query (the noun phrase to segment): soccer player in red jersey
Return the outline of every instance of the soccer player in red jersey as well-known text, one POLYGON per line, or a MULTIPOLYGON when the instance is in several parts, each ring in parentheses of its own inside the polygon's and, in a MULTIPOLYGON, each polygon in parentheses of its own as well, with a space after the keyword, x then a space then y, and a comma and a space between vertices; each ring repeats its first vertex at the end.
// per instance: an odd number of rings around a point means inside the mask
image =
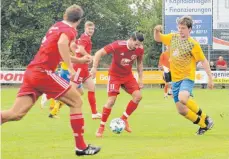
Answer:
POLYGON ((111 112, 112 107, 115 103, 115 101, 119 92, 120 87, 123 87, 127 93, 129 93, 133 98, 129 102, 127 106, 126 110, 121 117, 125 122, 126 126, 125 129, 128 133, 132 131, 128 123, 127 118, 134 112, 142 98, 140 90, 143 86, 142 78, 143 68, 143 57, 144 51, 142 42, 144 41, 143 33, 138 32, 134 32, 131 36, 128 41, 122 40, 116 41, 112 43, 107 45, 103 48, 96 52, 94 57, 93 64, 91 71, 92 76, 95 77, 95 75, 99 61, 101 57, 106 55, 112 53, 113 57, 112 58, 112 63, 109 70, 108 92, 108 99, 106 103, 103 108, 102 116, 100 126, 96 134, 97 137, 102 137, 104 130, 106 122, 111 112), (137 60, 138 82, 138 84, 132 73, 132 66, 136 59, 137 60))
MULTIPOLYGON (((76 72, 76 75, 73 81, 73 82, 77 84, 74 86, 80 90, 79 92, 83 92, 81 86, 79 89, 79 85, 83 83, 86 87, 88 90, 88 100, 91 108, 92 114, 92 119, 99 119, 101 118, 101 114, 97 112, 96 104, 95 91, 95 85, 93 80, 89 72, 89 69, 88 64, 74 64, 73 66, 76 72)), ((94 33, 95 27, 94 23, 90 21, 87 21, 85 24, 85 32, 81 35, 79 39, 75 40, 77 41, 71 45, 72 52, 76 52, 76 56, 78 57, 82 57, 86 55, 88 55, 87 56, 91 54, 92 47, 92 43, 91 38, 92 37, 94 33)))
MULTIPOLYGON (((57 99, 65 103, 69 106, 70 110, 70 121, 73 133, 75 139, 76 155, 93 155, 99 152, 101 148, 88 145, 85 143, 83 135, 84 131, 84 119, 82 113, 82 102, 79 94, 76 89, 72 87, 64 80, 55 74, 54 72, 58 64, 62 60, 66 63, 69 69, 70 74, 72 78, 76 74, 73 68, 70 64, 70 43, 75 40, 77 33, 76 27, 78 26, 84 13, 81 7, 77 5, 73 5, 66 9, 64 16, 64 20, 56 23, 50 28, 43 39, 39 50, 35 57, 30 63, 27 68, 24 75, 23 83, 20 88, 15 102, 12 108, 1 112, 1 119, 3 123, 10 121, 14 121, 22 119, 34 104, 42 93, 46 94, 48 98, 52 98, 57 99)), ((89 61, 87 56, 80 58, 72 57, 72 60, 76 62, 84 63, 89 61)))

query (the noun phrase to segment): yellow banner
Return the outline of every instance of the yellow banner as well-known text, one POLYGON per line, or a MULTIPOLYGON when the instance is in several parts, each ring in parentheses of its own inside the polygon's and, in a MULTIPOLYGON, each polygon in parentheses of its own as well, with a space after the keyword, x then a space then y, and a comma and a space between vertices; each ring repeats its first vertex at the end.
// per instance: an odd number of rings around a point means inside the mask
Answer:
MULTIPOLYGON (((146 84, 157 84, 164 83, 163 76, 163 72, 161 71, 144 71, 143 74, 143 83, 146 84)), ((108 71, 97 71, 96 76, 96 84, 107 84, 108 80, 108 71)), ((138 75, 136 71, 134 71, 133 74, 136 79, 138 79, 138 75)))

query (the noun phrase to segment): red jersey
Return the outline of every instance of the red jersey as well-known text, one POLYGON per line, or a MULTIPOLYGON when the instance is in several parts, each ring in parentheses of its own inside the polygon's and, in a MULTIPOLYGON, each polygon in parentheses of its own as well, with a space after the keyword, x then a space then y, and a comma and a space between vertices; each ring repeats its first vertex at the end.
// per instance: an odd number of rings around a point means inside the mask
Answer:
MULTIPOLYGON (((76 45, 79 45, 84 46, 85 51, 89 54, 91 54, 92 46, 92 44, 91 37, 85 33, 81 34, 80 38, 75 41, 76 45)), ((72 66, 76 69, 79 68, 83 68, 88 69, 88 64, 75 64, 72 66)), ((76 50, 76 57, 82 57, 83 55, 76 50)))
POLYGON ((220 61, 219 59, 216 63, 216 66, 226 66, 227 64, 225 60, 220 61))
POLYGON ((36 68, 40 68, 46 70, 50 70, 55 71, 55 70, 59 63, 62 59, 60 53, 59 54, 58 44, 57 44, 61 34, 63 33, 68 37, 70 42, 74 40, 77 35, 77 30, 71 26, 66 22, 65 21, 61 21, 54 24, 48 31, 42 41, 42 43, 38 52, 34 58, 30 63, 27 68, 30 69, 36 68))
POLYGON ((107 53, 112 53, 113 57, 112 58, 112 63, 109 70, 109 75, 112 75, 122 77, 132 74, 132 65, 134 62, 138 57, 142 58, 144 53, 144 49, 142 48, 138 48, 134 50, 129 50, 127 46, 127 41, 119 40, 105 46, 104 48, 107 53))

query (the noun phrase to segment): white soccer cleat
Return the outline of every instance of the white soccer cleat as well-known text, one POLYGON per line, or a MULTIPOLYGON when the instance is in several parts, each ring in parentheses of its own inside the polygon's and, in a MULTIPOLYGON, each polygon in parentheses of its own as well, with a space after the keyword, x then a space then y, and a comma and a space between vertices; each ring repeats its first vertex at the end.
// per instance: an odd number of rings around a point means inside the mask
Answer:
POLYGON ((43 109, 44 108, 46 103, 48 100, 46 94, 43 94, 41 98, 41 108, 43 109))
POLYGON ((92 118, 93 120, 97 119, 101 119, 102 115, 99 113, 95 113, 97 114, 92 114, 92 118))

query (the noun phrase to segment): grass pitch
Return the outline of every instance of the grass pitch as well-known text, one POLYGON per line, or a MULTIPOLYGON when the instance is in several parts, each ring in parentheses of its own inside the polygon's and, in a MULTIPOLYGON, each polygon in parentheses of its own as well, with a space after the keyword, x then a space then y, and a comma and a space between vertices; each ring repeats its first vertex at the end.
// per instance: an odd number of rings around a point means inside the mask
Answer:
MULTIPOLYGON (((83 97, 84 103, 83 107, 86 126, 85 127, 85 137, 88 143, 102 146, 102 150, 98 155, 86 157, 96 159, 229 159, 229 91, 220 89, 212 90, 206 90, 194 89, 194 93, 195 99, 204 111, 213 118, 215 125, 213 129, 202 136, 195 136, 198 127, 179 115, 171 98, 167 100, 163 99, 163 89, 143 89, 143 98, 136 112, 130 117, 129 121, 130 125, 133 130, 131 134, 124 132, 119 135, 113 134, 109 129, 109 123, 112 118, 120 117, 131 97, 122 91, 118 98, 108 121, 107 127, 103 138, 98 140, 95 136, 95 132, 99 125, 99 121, 92 121, 86 94, 83 97)), ((78 157, 74 155, 74 142, 70 126, 68 113, 69 111, 67 107, 63 107, 60 112, 60 119, 51 119, 47 117, 49 113, 48 108, 41 110, 39 105, 40 101, 38 101, 26 116, 20 121, 7 123, 1 126, 1 154, 2 159, 74 159, 78 157)), ((2 101, 1 99, 2 110, 10 108, 14 101, 18 89, 12 88, 3 88, 1 92, 2 101)), ((98 108, 100 112, 107 98, 106 89, 97 89, 96 94, 98 108)))

